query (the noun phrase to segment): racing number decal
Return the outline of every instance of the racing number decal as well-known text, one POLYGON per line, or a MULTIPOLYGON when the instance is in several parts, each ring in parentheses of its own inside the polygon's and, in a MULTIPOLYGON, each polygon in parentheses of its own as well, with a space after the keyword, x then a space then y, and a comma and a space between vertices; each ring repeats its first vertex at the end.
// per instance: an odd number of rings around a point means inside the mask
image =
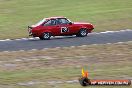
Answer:
POLYGON ((69 32, 69 29, 66 27, 61 27, 61 33, 69 32))

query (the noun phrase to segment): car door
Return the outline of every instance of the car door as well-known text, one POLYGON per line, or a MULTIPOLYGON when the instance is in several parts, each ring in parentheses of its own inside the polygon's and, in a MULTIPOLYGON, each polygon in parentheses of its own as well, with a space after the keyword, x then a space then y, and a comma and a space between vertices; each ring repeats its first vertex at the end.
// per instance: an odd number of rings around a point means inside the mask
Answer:
POLYGON ((60 29, 58 25, 57 27, 56 19, 51 19, 47 21, 43 26, 43 30, 50 32, 51 32, 52 35, 55 36, 60 34, 60 29))
POLYGON ((73 31, 75 28, 75 26, 71 24, 69 24, 70 22, 65 18, 58 18, 57 21, 57 25, 59 26, 60 30, 60 35, 69 35, 74 33, 74 31, 73 31))

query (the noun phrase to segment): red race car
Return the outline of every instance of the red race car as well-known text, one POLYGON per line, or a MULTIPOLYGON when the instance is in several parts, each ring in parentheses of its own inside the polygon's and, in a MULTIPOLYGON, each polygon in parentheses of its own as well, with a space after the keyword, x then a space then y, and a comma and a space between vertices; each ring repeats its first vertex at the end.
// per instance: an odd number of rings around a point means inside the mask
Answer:
POLYGON ((78 22, 72 22, 68 19, 65 17, 49 17, 51 18, 46 18, 42 20, 36 24, 31 26, 28 26, 29 35, 34 37, 38 37, 42 40, 49 40, 51 36, 63 36, 76 35, 78 37, 82 37, 87 36, 88 33, 91 33, 94 28, 92 24, 88 23, 78 22))

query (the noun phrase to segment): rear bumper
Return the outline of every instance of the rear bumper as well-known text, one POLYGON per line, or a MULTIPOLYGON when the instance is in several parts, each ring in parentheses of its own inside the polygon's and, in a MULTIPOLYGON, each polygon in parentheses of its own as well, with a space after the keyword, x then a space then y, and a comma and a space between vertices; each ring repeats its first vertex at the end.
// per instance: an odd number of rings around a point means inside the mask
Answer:
POLYGON ((29 33, 29 36, 35 37, 39 37, 35 34, 29 33))
POLYGON ((29 36, 33 36, 33 34, 29 34, 29 36))
POLYGON ((28 35, 34 37, 39 37, 39 35, 31 33, 31 34, 28 35))
POLYGON ((29 37, 30 36, 32 36, 33 35, 31 31, 32 30, 28 30, 29 37))
POLYGON ((29 27, 28 25, 28 32, 29 36, 33 36, 32 31, 32 27, 29 27))

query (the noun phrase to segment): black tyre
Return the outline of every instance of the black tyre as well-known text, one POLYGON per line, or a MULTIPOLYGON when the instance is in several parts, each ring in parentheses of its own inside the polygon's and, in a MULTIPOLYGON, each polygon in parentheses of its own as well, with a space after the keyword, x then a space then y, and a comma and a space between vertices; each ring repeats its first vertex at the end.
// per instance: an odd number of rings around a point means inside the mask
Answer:
POLYGON ((87 78, 80 78, 79 81, 82 86, 87 86, 91 84, 90 80, 87 78))
POLYGON ((40 40, 50 40, 51 34, 48 32, 46 32, 44 33, 43 34, 40 38, 39 36, 40 40))
POLYGON ((80 29, 80 30, 76 36, 79 37, 83 37, 87 36, 88 32, 87 33, 87 29, 80 29))
POLYGON ((39 40, 44 40, 44 38, 42 37, 38 37, 41 39, 39 40))

